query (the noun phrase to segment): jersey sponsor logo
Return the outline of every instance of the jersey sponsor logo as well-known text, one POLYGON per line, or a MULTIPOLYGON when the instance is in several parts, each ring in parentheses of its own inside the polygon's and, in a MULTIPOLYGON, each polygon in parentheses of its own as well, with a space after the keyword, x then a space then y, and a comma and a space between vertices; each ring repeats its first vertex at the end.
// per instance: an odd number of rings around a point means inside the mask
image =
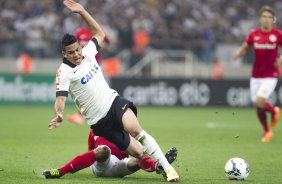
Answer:
POLYGON ((81 84, 85 85, 86 84, 92 79, 93 79, 94 76, 97 72, 99 68, 98 66, 94 65, 94 66, 85 76, 81 78, 81 84))
POLYGON ((94 75, 93 75, 92 71, 90 71, 85 75, 87 76, 82 77, 81 80, 81 84, 85 84, 88 83, 92 78, 93 80, 94 75))
POLYGON ((276 48, 276 43, 271 44, 267 43, 264 44, 254 43, 254 48, 257 49, 261 49, 272 50, 276 48))
POLYGON ((272 42, 276 42, 277 41, 277 37, 275 35, 271 34, 269 37, 269 40, 272 42))

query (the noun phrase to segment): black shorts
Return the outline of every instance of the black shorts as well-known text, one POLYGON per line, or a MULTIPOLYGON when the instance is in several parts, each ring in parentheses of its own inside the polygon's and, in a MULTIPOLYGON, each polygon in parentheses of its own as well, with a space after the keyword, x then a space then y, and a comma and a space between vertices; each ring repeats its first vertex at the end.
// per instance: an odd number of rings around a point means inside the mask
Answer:
POLYGON ((104 137, 105 138, 115 145, 121 150, 126 150, 128 147, 130 142, 130 138, 128 133, 124 131, 122 120, 122 116, 129 107, 134 113, 137 117, 137 109, 135 105, 130 101, 121 97, 117 96, 113 102, 106 116, 93 125, 91 125, 91 129, 92 129, 95 135, 104 137))

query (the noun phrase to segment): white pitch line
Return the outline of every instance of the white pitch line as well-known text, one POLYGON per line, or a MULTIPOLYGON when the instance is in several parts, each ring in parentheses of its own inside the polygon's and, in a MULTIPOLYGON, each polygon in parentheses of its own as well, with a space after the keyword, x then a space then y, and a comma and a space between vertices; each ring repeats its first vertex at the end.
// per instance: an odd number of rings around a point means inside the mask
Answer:
POLYGON ((210 129, 215 128, 219 127, 218 126, 218 123, 212 122, 207 122, 206 125, 206 127, 210 129))

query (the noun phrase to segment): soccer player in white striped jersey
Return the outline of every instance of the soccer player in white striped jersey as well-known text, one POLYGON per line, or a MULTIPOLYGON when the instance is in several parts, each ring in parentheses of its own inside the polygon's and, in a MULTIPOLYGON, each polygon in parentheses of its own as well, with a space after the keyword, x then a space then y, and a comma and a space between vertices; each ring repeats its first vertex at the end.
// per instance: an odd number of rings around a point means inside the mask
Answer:
POLYGON ((79 14, 86 23, 90 32, 92 33, 93 37, 83 49, 79 44, 74 36, 69 34, 65 34, 62 40, 63 55, 64 59, 56 74, 56 99, 54 107, 55 111, 55 117, 49 122, 49 129, 57 128, 63 121, 63 112, 68 94, 70 94, 73 100, 84 116, 91 128, 97 136, 102 136, 117 146, 121 150, 126 150, 126 152, 138 159, 144 158, 143 148, 138 144, 138 140, 143 147, 145 152, 158 161, 163 167, 167 181, 176 181, 180 178, 174 168, 169 164, 159 146, 153 137, 142 129, 137 119, 137 109, 135 105, 126 99, 120 97, 117 92, 109 87, 104 78, 101 69, 96 61, 95 57, 105 36, 105 34, 99 25, 84 8, 82 5, 72 0, 65 0, 64 5, 73 12, 79 14))

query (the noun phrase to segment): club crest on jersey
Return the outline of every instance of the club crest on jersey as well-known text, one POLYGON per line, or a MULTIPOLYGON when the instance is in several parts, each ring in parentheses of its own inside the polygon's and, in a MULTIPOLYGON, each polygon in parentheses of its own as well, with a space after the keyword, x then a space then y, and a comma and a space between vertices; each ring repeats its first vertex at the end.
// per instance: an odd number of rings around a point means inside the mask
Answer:
POLYGON ((269 40, 272 42, 276 42, 277 38, 275 35, 271 34, 269 37, 269 40))

